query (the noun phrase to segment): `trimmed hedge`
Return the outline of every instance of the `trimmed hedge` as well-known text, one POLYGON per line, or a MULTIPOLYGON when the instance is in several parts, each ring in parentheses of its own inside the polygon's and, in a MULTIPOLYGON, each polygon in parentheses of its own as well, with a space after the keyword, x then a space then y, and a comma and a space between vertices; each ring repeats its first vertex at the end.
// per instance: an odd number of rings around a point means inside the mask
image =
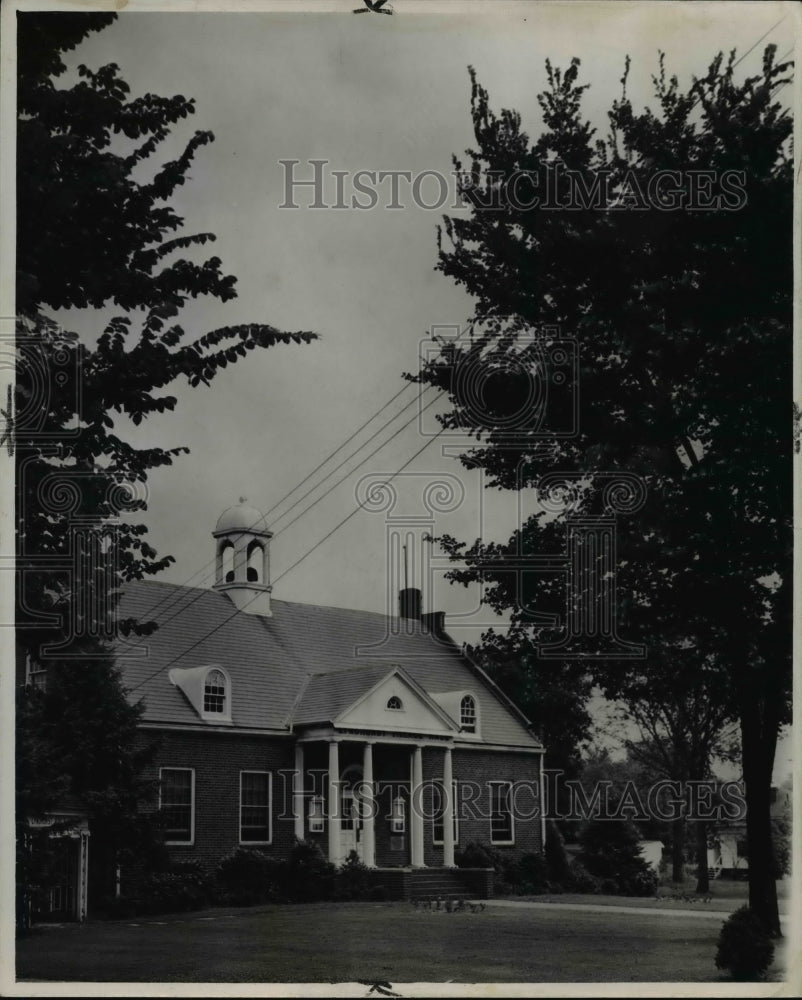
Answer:
POLYGON ((774 945, 770 935, 757 915, 747 906, 743 906, 732 914, 722 926, 718 941, 715 963, 717 968, 729 971, 734 979, 741 981, 757 981, 763 978, 773 960, 774 954, 774 945))

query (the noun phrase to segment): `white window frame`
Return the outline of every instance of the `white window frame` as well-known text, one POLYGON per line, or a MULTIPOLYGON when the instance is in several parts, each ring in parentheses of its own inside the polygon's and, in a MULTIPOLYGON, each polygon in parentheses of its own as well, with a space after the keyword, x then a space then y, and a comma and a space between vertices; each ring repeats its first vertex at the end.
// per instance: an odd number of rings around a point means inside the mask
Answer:
POLYGON ((263 770, 251 769, 240 770, 239 793, 239 815, 238 819, 239 837, 239 844, 243 846, 268 845, 272 843, 272 797, 273 791, 272 772, 263 770), (267 818, 268 840, 243 840, 242 832, 243 788, 243 774, 254 774, 267 775, 267 818))
POLYGON ((227 723, 232 722, 232 686, 229 674, 222 666, 215 664, 210 666, 203 676, 200 693, 200 716, 205 721, 227 723), (205 710, 205 694, 208 677, 213 671, 222 674, 225 682, 225 692, 222 712, 209 711, 205 710))
POLYGON ((460 697, 459 708, 459 713, 460 729, 463 734, 474 736, 479 735, 479 711, 478 700, 472 692, 463 692, 460 697), (470 698, 473 705, 473 729, 468 729, 464 728, 462 708, 462 703, 466 698, 470 698))
POLYGON ((490 845, 503 846, 515 845, 515 819, 514 815, 512 791, 513 783, 507 779, 503 781, 493 781, 489 783, 490 787, 490 815, 489 819, 490 831, 490 845), (494 836, 493 827, 493 823, 494 789, 504 787, 509 790, 508 811, 509 815, 510 839, 498 839, 494 836))
POLYGON ((323 833, 325 825, 325 800, 323 796, 313 796, 310 801, 308 816, 307 815, 309 833, 323 833), (315 807, 318 803, 320 806, 319 814, 315 815, 315 807))
POLYGON ((403 712, 405 711, 403 699, 398 695, 390 695, 385 706, 385 711, 392 712, 403 712), (390 707, 390 701, 396 699, 399 703, 398 707, 390 707))
POLYGON ((403 796, 399 793, 391 800, 390 823, 390 831, 391 835, 396 835, 406 833, 406 801, 403 796))
POLYGON ((195 769, 190 767, 171 766, 169 767, 161 767, 159 774, 159 810, 161 811, 163 807, 163 801, 162 797, 163 789, 163 774, 167 771, 180 771, 189 772, 191 776, 190 787, 190 840, 171 840, 165 839, 164 843, 167 845, 186 846, 194 846, 195 838, 195 808, 196 804, 195 785, 195 769))
MULTIPOLYGON (((453 815, 454 843, 457 846, 459 842, 459 786, 458 782, 455 778, 452 782, 453 815)), ((443 817, 432 816, 432 843, 436 846, 441 846, 444 842, 442 838, 437 838, 435 834, 435 830, 438 820, 444 831, 443 817)))

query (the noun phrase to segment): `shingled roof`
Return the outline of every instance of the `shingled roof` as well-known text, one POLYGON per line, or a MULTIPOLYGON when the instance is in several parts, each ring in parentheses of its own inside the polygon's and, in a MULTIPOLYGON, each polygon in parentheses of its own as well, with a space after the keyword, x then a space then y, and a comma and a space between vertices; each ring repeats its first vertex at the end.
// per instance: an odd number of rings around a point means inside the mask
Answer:
POLYGON ((288 733, 294 709, 312 682, 325 689, 332 706, 345 708, 357 698, 369 677, 376 684, 396 663, 427 692, 470 690, 477 699, 482 722, 480 743, 533 748, 541 745, 528 729, 524 718, 481 671, 471 665, 451 639, 432 636, 417 623, 404 619, 402 634, 397 634, 398 621, 377 613, 272 600, 272 618, 238 611, 226 596, 216 591, 152 581, 137 581, 126 586, 119 607, 120 617, 155 622, 160 626, 151 635, 120 640, 116 655, 131 702, 143 699, 145 723, 205 725, 178 688, 169 680, 169 669, 221 664, 231 677, 233 727, 288 733), (313 679, 325 674, 326 680, 313 679))

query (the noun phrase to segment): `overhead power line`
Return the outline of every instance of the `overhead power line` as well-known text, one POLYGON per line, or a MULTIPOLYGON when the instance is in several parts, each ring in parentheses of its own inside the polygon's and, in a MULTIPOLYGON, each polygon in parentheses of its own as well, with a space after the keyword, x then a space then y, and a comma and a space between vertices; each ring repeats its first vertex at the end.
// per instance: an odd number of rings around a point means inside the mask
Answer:
MULTIPOLYGON (((262 594, 257 594, 241 608, 235 610, 221 622, 180 653, 129 690, 136 691, 155 677, 162 673, 202 643, 210 638, 224 626, 242 612, 262 594)), ((275 583, 291 572, 364 508, 359 504, 310 549, 275 579, 275 583)), ((431 437, 400 467, 381 485, 386 486, 407 467, 435 440, 442 434, 445 428, 441 428, 437 433, 431 437)))
MULTIPOLYGON (((371 416, 304 478, 286 494, 264 515, 264 519, 313 476, 385 410, 394 403, 405 390, 414 384, 407 382, 388 402, 371 416)), ((418 396, 404 406, 350 455, 324 476, 317 484, 280 516, 278 520, 290 512, 312 492, 319 487, 370 442, 413 404, 417 401, 418 396)), ((183 586, 191 585, 194 580, 198 585, 206 582, 213 577, 213 572, 209 572, 215 564, 216 560, 211 558, 182 583, 183 586)), ((148 615, 156 610, 169 608, 172 604, 180 602, 180 597, 156 602, 147 611, 148 615)), ((264 520, 260 518, 251 528, 255 528, 264 520)))

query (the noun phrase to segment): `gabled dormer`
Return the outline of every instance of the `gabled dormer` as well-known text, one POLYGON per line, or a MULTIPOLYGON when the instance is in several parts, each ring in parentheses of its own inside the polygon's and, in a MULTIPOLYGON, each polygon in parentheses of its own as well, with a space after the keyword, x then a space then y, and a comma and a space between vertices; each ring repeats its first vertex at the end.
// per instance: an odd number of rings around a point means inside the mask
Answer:
POLYGON ((169 681, 182 692, 192 707, 203 721, 219 724, 232 724, 232 686, 228 672, 219 664, 213 663, 208 665, 189 668, 172 668, 168 673, 169 681))

